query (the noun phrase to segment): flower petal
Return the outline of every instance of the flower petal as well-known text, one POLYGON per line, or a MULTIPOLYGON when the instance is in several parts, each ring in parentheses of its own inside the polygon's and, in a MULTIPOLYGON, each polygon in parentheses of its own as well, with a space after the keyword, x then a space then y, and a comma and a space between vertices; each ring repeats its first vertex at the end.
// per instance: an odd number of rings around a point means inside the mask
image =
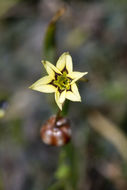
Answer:
POLYGON ((42 92, 47 93, 52 93, 56 91, 56 87, 52 86, 54 85, 48 84, 46 85, 34 85, 30 87, 31 89, 42 92))
POLYGON ((61 111, 62 109, 62 103, 60 103, 59 98, 60 98, 60 94, 58 90, 55 92, 55 100, 57 104, 60 109, 61 111))
POLYGON ((80 78, 87 74, 89 72, 72 72, 67 75, 67 76, 73 79, 80 78))
POLYGON ((32 88, 36 86, 43 85, 50 83, 52 80, 53 79, 49 76, 44 76, 46 77, 43 77, 35 82, 36 83, 32 84, 29 88, 32 88))
POLYGON ((69 74, 70 73, 71 73, 73 69, 72 58, 68 52, 68 55, 66 55, 66 68, 69 74))
POLYGON ((69 53, 67 52, 66 52, 62 54, 58 60, 56 64, 56 66, 61 72, 65 67, 67 69, 68 73, 72 72, 73 68, 72 61, 72 59, 69 53))
POLYGON ((53 78, 54 78, 55 74, 55 72, 61 74, 61 73, 54 65, 47 61, 43 61, 42 59, 42 64, 43 64, 48 74, 53 78))
POLYGON ((72 81, 72 84, 81 78, 89 72, 72 72, 67 75, 67 76, 71 78, 71 79, 75 79, 72 81))
POLYGON ((66 94, 66 98, 72 101, 81 101, 81 98, 77 97, 73 92, 69 91, 67 91, 66 94))
POLYGON ((59 101, 61 102, 59 103, 63 103, 65 101, 66 95, 66 90, 64 90, 60 95, 59 101))
POLYGON ((77 85, 75 83, 71 85, 72 92, 76 95, 79 100, 81 101, 81 97, 78 90, 77 85))

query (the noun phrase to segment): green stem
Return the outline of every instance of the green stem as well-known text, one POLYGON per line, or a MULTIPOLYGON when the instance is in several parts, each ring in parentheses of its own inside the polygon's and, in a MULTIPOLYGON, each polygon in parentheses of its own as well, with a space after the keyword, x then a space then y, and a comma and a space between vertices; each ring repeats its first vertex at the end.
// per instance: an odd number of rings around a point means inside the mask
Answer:
POLYGON ((83 82, 89 82, 89 79, 82 77, 84 78, 79 79, 79 83, 80 81, 83 82))
POLYGON ((70 106, 69 102, 70 104, 69 100, 66 100, 63 106, 63 108, 61 112, 61 116, 67 116, 69 109, 69 104, 70 106))

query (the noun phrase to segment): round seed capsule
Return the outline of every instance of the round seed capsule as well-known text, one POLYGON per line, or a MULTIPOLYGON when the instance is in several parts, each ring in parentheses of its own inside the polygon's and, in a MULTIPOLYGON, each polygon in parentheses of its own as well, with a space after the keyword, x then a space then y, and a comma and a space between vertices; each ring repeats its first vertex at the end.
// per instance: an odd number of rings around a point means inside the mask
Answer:
POLYGON ((66 144, 70 141, 71 137, 71 130, 70 125, 68 119, 67 119, 63 117, 59 117, 53 116, 51 117, 50 117, 42 127, 40 133, 41 133, 41 137, 44 143, 49 144, 47 145, 61 146, 66 144))

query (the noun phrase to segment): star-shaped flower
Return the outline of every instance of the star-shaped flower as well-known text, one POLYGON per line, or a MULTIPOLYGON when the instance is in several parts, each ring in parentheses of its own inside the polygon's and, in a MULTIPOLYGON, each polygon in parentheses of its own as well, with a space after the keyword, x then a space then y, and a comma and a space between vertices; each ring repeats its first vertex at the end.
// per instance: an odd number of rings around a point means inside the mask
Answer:
POLYGON ((66 52, 61 55, 56 64, 56 66, 47 61, 42 61, 42 63, 44 66, 48 74, 47 76, 43 77, 35 82, 30 88, 34 90, 46 93, 55 93, 55 100, 60 109, 62 110, 62 106, 66 98, 72 101, 81 101, 81 99, 77 86, 75 82, 88 73, 89 72, 74 72, 73 69, 72 59, 69 53, 67 52, 66 52))

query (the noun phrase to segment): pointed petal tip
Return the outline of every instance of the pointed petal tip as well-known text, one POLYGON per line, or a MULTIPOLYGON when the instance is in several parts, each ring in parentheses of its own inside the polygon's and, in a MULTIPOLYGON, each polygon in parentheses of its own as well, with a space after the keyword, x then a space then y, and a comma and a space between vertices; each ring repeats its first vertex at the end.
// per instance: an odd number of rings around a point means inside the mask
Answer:
POLYGON ((69 52, 66 52, 63 54, 70 55, 69 52))
POLYGON ((78 97, 77 100, 77 102, 81 102, 81 98, 78 97))
POLYGON ((82 73, 82 77, 87 74, 89 73, 87 72, 80 72, 82 73))
POLYGON ((45 60, 42 60, 41 62, 43 65, 44 66, 48 65, 48 63, 51 63, 45 60))
POLYGON ((62 104, 58 104, 57 102, 57 105, 62 112, 62 104))
POLYGON ((71 54, 69 52, 65 52, 59 57, 69 55, 71 54))
POLYGON ((74 92, 68 91, 66 94, 66 98, 72 101, 77 102, 81 102, 81 97, 76 95, 74 92))
POLYGON ((66 96, 66 90, 64 90, 60 95, 59 101, 61 105, 62 104, 63 104, 65 100, 66 96))
POLYGON ((33 85, 32 85, 27 88, 31 89, 33 88, 33 85))
POLYGON ((77 96, 77 101, 79 102, 83 101, 81 99, 81 96, 77 96))
POLYGON ((41 62, 43 65, 47 63, 45 62, 47 61, 43 60, 41 62))
POLYGON ((29 89, 34 90, 35 90, 34 87, 34 85, 30 85, 32 86, 28 87, 29 89))
POLYGON ((62 106, 58 108, 61 110, 62 112, 62 106))
POLYGON ((60 94, 58 90, 56 90, 55 95, 55 99, 56 103, 60 110, 62 110, 62 103, 60 103, 59 98, 60 98, 60 94))

